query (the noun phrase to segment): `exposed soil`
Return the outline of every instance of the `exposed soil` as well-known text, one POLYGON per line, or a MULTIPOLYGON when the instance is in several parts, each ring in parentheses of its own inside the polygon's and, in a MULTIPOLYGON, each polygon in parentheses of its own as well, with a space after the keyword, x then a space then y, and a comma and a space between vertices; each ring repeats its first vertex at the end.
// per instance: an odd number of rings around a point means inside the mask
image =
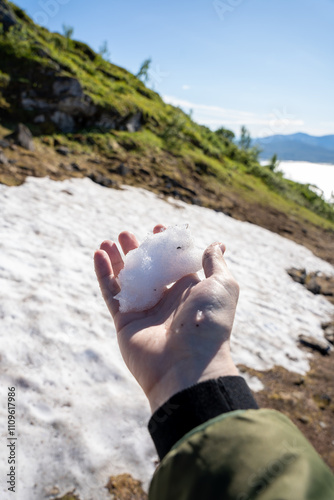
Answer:
POLYGON ((258 377, 264 385, 264 390, 256 393, 255 397, 260 407, 278 410, 288 416, 308 439, 334 473, 334 390, 333 379, 334 355, 328 355, 324 356, 306 347, 300 347, 313 353, 310 372, 303 376, 290 372, 281 367, 275 367, 270 370, 262 372, 250 369, 242 365, 240 369, 258 377))

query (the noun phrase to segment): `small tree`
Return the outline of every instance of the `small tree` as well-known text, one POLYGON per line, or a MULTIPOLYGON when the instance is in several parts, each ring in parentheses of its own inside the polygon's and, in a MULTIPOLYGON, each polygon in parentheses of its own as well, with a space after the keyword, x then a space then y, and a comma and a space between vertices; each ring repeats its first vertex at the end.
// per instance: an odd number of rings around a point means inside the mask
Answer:
POLYGON ((63 32, 64 36, 68 39, 71 39, 73 35, 74 31, 74 28, 68 25, 63 24, 62 29, 63 27, 63 32))
POLYGON ((226 139, 233 143, 235 136, 234 132, 230 130, 223 127, 218 128, 215 132, 218 137, 226 139))
POLYGON ((71 40, 74 32, 74 28, 68 25, 63 24, 62 29, 63 27, 63 34, 65 37, 67 41, 67 49, 69 48, 71 44, 71 40))
POLYGON ((104 41, 100 47, 99 50, 99 55, 104 59, 110 62, 110 54, 108 46, 108 42, 106 41, 104 41))
POLYGON ((278 167, 279 165, 279 161, 277 155, 278 154, 274 154, 270 161, 270 163, 268 165, 269 169, 273 172, 277 172, 278 167))
POLYGON ((141 66, 138 73, 137 73, 136 77, 140 79, 145 83, 149 83, 148 82, 150 78, 149 75, 149 71, 152 60, 153 59, 149 58, 145 60, 144 61, 141 66))
POLYGON ((241 129, 241 136, 239 141, 239 145, 241 149, 246 151, 250 149, 251 145, 251 137, 249 132, 245 126, 242 126, 241 129))

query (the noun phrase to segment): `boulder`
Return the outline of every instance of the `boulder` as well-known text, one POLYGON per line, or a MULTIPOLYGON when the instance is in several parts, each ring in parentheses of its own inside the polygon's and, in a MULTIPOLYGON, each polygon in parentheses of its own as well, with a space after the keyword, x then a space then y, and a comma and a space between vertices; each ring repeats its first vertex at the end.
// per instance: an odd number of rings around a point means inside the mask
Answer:
POLYGON ((77 79, 70 77, 66 77, 60 76, 56 77, 53 83, 53 95, 57 97, 77 97, 81 98, 84 94, 80 83, 77 79))
POLYGON ((90 97, 85 95, 81 97, 66 97, 60 100, 57 104, 57 110, 74 116, 91 117, 95 114, 97 110, 90 97))
POLYGON ((1 24, 2 22, 4 31, 7 32, 10 28, 10 27, 14 26, 18 24, 18 22, 14 13, 14 12, 10 6, 6 1, 2 0, 0 0, 0 22, 1 24))
POLYGON ((66 113, 61 111, 56 111, 50 116, 51 120, 61 131, 65 133, 69 133, 73 131, 75 127, 75 122, 73 118, 73 117, 66 113))
POLYGON ((29 129, 24 124, 20 123, 19 123, 16 129, 13 133, 5 137, 8 139, 10 139, 20 146, 28 150, 33 151, 35 149, 33 141, 33 136, 29 129))

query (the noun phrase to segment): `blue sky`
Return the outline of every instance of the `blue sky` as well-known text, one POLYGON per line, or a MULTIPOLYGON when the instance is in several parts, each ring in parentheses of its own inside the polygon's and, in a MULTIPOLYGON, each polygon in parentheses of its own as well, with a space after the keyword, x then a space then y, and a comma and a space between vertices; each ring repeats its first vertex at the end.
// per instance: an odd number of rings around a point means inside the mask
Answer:
POLYGON ((223 125, 238 133, 244 123, 254 137, 301 131, 316 135, 334 134, 334 60, 334 0, 171 0, 164 2, 149 0, 97 0, 90 2, 79 0, 19 0, 14 2, 25 10, 35 21, 53 31, 62 32, 63 23, 74 27, 74 38, 86 42, 96 50, 107 40, 112 62, 136 73, 144 59, 151 57, 150 84, 167 101, 188 111, 192 109, 194 119, 215 129, 223 125))

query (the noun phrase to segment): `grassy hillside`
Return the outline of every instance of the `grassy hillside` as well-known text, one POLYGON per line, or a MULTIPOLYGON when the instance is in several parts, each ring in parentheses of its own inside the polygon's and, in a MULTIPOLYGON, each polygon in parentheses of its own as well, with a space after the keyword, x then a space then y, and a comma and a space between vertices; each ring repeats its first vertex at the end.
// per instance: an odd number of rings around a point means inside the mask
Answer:
MULTIPOLYGON (((253 148, 240 149, 226 129, 215 132, 197 124, 180 109, 164 103, 160 96, 128 71, 105 60, 84 43, 70 39, 36 25, 22 10, 13 4, 2 0, 2 4, 10 8, 16 23, 10 27, 0 23, 0 114, 3 132, 13 130, 19 121, 26 123, 36 138, 37 149, 46 157, 49 153, 45 149, 61 145, 66 146, 75 155, 99 154, 100 161, 88 170, 82 169, 82 175, 88 175, 94 180, 103 177, 113 179, 120 163, 130 165, 131 174, 121 181, 146 186, 159 192, 180 198, 186 201, 221 210, 243 219, 252 220, 251 210, 293 215, 301 224, 310 223, 334 232, 334 208, 317 195, 307 186, 283 179, 282 174, 258 163, 258 151, 253 148)), ((18 168, 13 175, 6 166, 0 166, 0 182, 16 184, 22 182, 26 174, 18 168)), ((55 175, 55 165, 51 173, 42 169, 38 172, 38 161, 33 170, 26 172, 33 175, 55 175)), ((260 216, 255 222, 270 228, 270 222, 264 222, 260 216)), ((58 161, 60 174, 64 164, 58 161)), ((65 169, 64 175, 69 176, 69 169, 65 169)))

